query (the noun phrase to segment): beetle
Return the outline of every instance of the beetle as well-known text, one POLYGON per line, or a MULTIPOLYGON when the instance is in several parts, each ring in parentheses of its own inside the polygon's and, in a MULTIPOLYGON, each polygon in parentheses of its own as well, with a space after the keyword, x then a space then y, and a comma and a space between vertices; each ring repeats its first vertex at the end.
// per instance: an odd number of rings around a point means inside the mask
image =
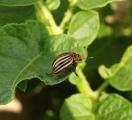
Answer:
POLYGON ((74 52, 66 52, 64 53, 63 53, 57 56, 53 62, 52 65, 52 70, 51 74, 57 74, 68 68, 70 66, 76 63, 77 62, 82 60, 80 55, 74 52))

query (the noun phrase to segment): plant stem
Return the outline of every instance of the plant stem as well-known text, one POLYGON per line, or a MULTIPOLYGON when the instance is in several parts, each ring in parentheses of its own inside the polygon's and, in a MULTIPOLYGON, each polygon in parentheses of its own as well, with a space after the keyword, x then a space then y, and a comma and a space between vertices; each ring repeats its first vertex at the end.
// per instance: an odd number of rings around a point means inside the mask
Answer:
POLYGON ((106 81, 97 89, 98 93, 99 94, 106 89, 107 86, 109 85, 107 81, 106 81))
POLYGON ((63 19, 60 25, 60 28, 64 30, 64 28, 67 22, 71 19, 72 15, 72 14, 71 10, 68 9, 65 14, 63 19))
POLYGON ((48 24, 46 26, 50 34, 59 34, 63 33, 63 30, 58 26, 56 24, 51 12, 49 10, 44 4, 42 0, 38 1, 35 5, 35 7, 37 14, 38 17, 43 24, 48 24))
POLYGON ((88 96, 93 100, 96 100, 98 96, 98 91, 96 92, 91 89, 90 85, 86 79, 85 75, 84 75, 80 66, 79 64, 76 69, 76 72, 79 78, 80 78, 80 82, 77 84, 76 85, 76 86, 80 92, 81 93, 82 93, 88 96))
POLYGON ((63 18, 61 23, 60 24, 60 28, 64 30, 66 23, 69 22, 70 18, 71 20, 72 14, 76 6, 77 0, 73 0, 69 3, 70 5, 68 9, 65 13, 64 18, 63 18))

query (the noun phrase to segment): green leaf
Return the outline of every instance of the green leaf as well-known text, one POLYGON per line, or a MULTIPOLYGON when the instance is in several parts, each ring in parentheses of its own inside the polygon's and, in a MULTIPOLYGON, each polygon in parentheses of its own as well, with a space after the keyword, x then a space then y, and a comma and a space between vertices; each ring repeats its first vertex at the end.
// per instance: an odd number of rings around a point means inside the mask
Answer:
POLYGON ((46 0, 46 4, 49 9, 52 10, 56 10, 60 5, 60 0, 46 0))
POLYGON ((74 15, 72 19, 69 27, 68 34, 70 35, 79 41, 79 44, 83 46, 87 46, 91 44, 95 38, 97 34, 99 27, 99 20, 97 12, 93 11, 81 11, 74 15))
POLYGON ((94 114, 90 111, 92 111, 92 103, 90 99, 82 94, 77 94, 73 95, 65 100, 65 101, 61 109, 60 114, 60 119, 63 120, 95 120, 94 118, 94 114))
POLYGON ((20 23, 25 22, 25 21, 30 19, 34 19, 36 18, 35 15, 36 17, 35 13, 34 8, 33 6, 28 6, 14 7, 10 7, 0 6, 0 17, 1 15, 0 20, 0 26, 11 23, 20 23))
POLYGON ((40 41, 43 40, 44 40, 44 32, 45 34, 43 27, 40 27, 40 24, 39 24, 35 22, 28 22, 24 24, 12 24, 1 27, 0 32, 0 57, 0 64, 1 62, 0 69, 0 103, 6 103, 10 101, 10 100, 14 98, 14 94, 16 86, 23 80, 32 78, 38 76, 35 74, 35 70, 32 68, 31 68, 33 64, 36 60, 40 58, 41 54, 40 53, 40 41))
POLYGON ((122 97, 117 94, 112 94, 110 95, 109 95, 98 102, 95 110, 96 118, 96 120, 117 120, 115 119, 122 120, 131 120, 132 118, 132 104, 128 101, 122 97))
POLYGON ((119 0, 78 0, 77 5, 80 9, 87 10, 94 8, 103 7, 110 3, 114 1, 121 1, 119 0))
POLYGON ((132 66, 131 68, 132 64, 132 45, 128 47, 121 60, 120 63, 114 65, 110 68, 109 69, 104 66, 100 66, 99 71, 100 75, 105 79, 108 80, 109 83, 115 88, 119 90, 124 91, 132 90, 132 66))
POLYGON ((49 84, 52 85, 57 84, 63 81, 68 77, 69 73, 69 71, 68 70, 68 74, 63 73, 52 75, 48 75, 46 74, 51 73, 52 68, 52 63, 56 56, 62 53, 67 52, 74 52, 78 53, 83 57, 81 58, 86 59, 83 54, 84 50, 86 53, 86 49, 82 48, 81 49, 76 41, 76 40, 66 35, 50 36, 48 36, 48 34, 43 25, 35 21, 29 21, 24 24, 13 24, 7 25, 1 28, 0 31, 0 62, 1 63, 0 68, 0 103, 6 103, 13 99, 16 86, 21 82, 21 81, 26 80, 33 78, 37 78, 44 82, 45 84, 49 84))
POLYGON ((34 4, 38 1, 40 0, 0 0, 0 5, 7 6, 25 6, 34 4))

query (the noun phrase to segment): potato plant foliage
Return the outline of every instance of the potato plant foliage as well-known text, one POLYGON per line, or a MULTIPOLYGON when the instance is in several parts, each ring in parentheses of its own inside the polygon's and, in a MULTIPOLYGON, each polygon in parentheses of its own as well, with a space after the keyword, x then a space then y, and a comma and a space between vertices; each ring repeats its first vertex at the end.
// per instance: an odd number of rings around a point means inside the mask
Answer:
MULTIPOLYGON (((36 78, 45 84, 45 86, 49 85, 54 87, 54 85, 61 84, 66 81, 76 87, 78 91, 67 98, 63 99, 63 103, 61 106, 58 118, 62 120, 132 120, 132 78, 132 32, 131 28, 132 26, 131 22, 132 15, 126 18, 128 23, 125 23, 111 16, 107 16, 108 12, 107 9, 112 9, 110 14, 118 8, 114 7, 121 2, 118 0, 0 0, 0 73, 0 104, 5 104, 11 101, 15 96, 16 87, 26 92, 28 82, 26 81, 36 78), (74 70, 51 75, 46 74, 51 73, 53 60, 60 54, 65 52, 73 52, 77 53, 82 57, 82 61, 78 62, 74 70), (89 80, 90 70, 93 72, 97 80, 96 82, 89 80), (112 26, 105 22, 108 21, 116 20, 112 26), (96 86, 95 88, 91 87, 91 84, 96 86), (125 95, 121 93, 126 93, 125 95)), ((132 8, 132 5, 126 6, 132 8)))

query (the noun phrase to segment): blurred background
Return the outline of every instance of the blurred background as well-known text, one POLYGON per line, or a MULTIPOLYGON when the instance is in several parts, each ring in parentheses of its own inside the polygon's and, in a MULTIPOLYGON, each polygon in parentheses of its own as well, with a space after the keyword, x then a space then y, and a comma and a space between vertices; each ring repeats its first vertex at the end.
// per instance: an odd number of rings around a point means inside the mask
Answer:
MULTIPOLYGON (((99 32, 97 37, 95 41, 89 46, 88 51, 87 65, 86 66, 84 72, 92 87, 94 89, 98 88, 103 81, 103 79, 99 76, 98 71, 98 67, 103 64, 109 67, 115 63, 119 62, 124 52, 129 45, 132 44, 132 0, 125 0, 121 2, 115 2, 106 6, 107 7, 95 9, 99 12, 100 18, 100 23, 101 23, 99 32)), ((68 80, 58 85, 52 86, 45 86, 40 80, 36 79, 25 81, 19 84, 16 90, 16 98, 7 105, 0 105, 0 120, 59 120, 58 115, 59 117, 59 112, 60 108, 64 101, 64 99, 68 97, 74 93, 78 92, 76 88, 68 82, 68 80), (23 86, 25 89, 25 91, 21 91, 19 86, 23 86)), ((21 23, 28 19, 36 19, 33 6, 23 7, 6 7, 0 6, 0 27, 7 23, 12 23, 14 22, 21 23), (4 17, 3 14, 7 14, 8 18, 4 17), (21 19, 15 19, 16 16, 21 19), (26 10, 27 12, 23 11, 26 10), (19 15, 18 13, 19 10, 19 15)), ((52 12, 56 21, 59 24, 68 6, 68 1, 62 0, 60 7, 56 10, 52 12)), ((116 92, 122 95, 130 101, 132 102, 132 92, 120 92, 109 86, 106 91, 110 93, 116 92)))

